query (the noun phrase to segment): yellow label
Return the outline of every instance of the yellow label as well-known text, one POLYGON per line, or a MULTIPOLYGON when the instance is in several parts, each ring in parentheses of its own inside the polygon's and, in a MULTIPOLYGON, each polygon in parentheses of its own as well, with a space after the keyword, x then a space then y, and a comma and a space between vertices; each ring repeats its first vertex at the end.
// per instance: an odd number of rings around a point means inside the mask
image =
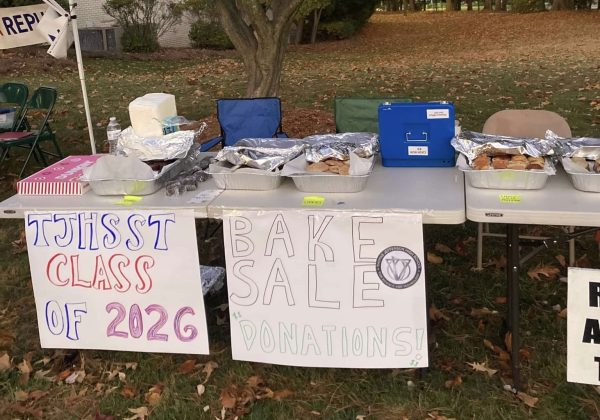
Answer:
POLYGON ((320 196, 305 196, 303 200, 302 206, 313 207, 321 207, 323 206, 325 202, 325 198, 320 196))
POLYGON ((521 201, 521 195, 519 194, 500 194, 499 196, 500 202, 505 203, 520 203, 521 201))
POLYGON ((123 198, 124 201, 137 202, 141 201, 143 197, 130 195, 125 195, 123 198))
POLYGON ((130 206, 142 200, 142 197, 129 195, 125 195, 121 200, 116 203, 118 205, 126 206, 130 206))

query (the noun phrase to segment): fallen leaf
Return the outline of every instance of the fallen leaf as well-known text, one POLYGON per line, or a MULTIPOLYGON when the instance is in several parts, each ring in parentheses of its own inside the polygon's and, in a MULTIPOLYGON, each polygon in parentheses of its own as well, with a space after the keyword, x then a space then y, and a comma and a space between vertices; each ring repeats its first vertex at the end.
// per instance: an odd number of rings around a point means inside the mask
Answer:
POLYGON ((195 359, 189 359, 184 362, 178 367, 178 372, 184 374, 189 374, 193 372, 196 368, 196 364, 197 364, 195 359))
POLYGON ((29 393, 24 391, 18 390, 19 391, 15 391, 14 396, 16 401, 22 402, 27 400, 29 396, 29 393))
POLYGON ((507 262, 507 258, 503 255, 499 257, 501 258, 494 258, 489 261, 488 262, 483 264, 483 267, 493 267, 497 269, 502 269, 506 268, 507 262))
POLYGON ((208 412, 210 409, 210 407, 211 406, 207 405, 203 407, 203 412, 208 412))
POLYGON ((486 374, 491 377, 496 373, 497 373, 497 370, 489 368, 485 365, 488 364, 485 362, 481 363, 475 362, 473 363, 467 363, 474 371, 487 373, 486 374))
POLYGON ((505 296, 499 296, 494 299, 494 303, 499 304, 506 304, 507 302, 507 297, 505 296))
POLYGON ((157 384, 150 388, 148 392, 145 395, 145 401, 152 406, 157 406, 160 402, 163 390, 163 385, 161 384, 157 384))
POLYGON ((520 391, 516 393, 516 397, 522 401, 523 403, 529 407, 534 408, 539 400, 539 398, 535 397, 533 397, 523 392, 520 391))
POLYGON ((5 353, 1 356, 0 357, 0 372, 2 372, 12 368, 10 357, 8 354, 9 353, 5 353))
POLYGON ((429 309, 429 316, 430 320, 435 321, 444 320, 449 321, 450 319, 449 317, 445 315, 432 303, 429 309))
POLYGON ((531 360, 531 354, 529 350, 523 348, 519 350, 519 354, 522 359, 525 360, 531 360))
POLYGON ((198 396, 202 396, 205 392, 205 386, 203 384, 199 384, 198 386, 197 384, 197 392, 198 396))
POLYGON ((120 393, 123 397, 128 398, 133 398, 137 396, 137 390, 131 386, 129 385, 125 385, 121 391, 120 393))
POLYGON ((457 375, 454 379, 448 380, 445 383, 445 388, 450 389, 452 389, 462 384, 462 377, 459 375, 457 375))
POLYGON ((232 409, 236 406, 236 401, 237 387, 234 385, 229 385, 229 386, 221 390, 220 397, 220 402, 222 406, 227 409, 232 409))
POLYGON ((217 367, 218 369, 218 365, 216 362, 212 361, 208 361, 206 364, 205 362, 202 372, 206 373, 206 377, 203 383, 203 384, 207 383, 207 382, 212 374, 217 367))
POLYGON ((558 255, 556 255, 555 258, 559 263, 562 267, 566 267, 566 260, 564 256, 560 254, 558 255))
POLYGON ((57 381, 61 381, 65 379, 71 375, 71 370, 68 369, 61 372, 57 375, 57 381))
POLYGON ((114 417, 109 415, 104 415, 98 412, 97 411, 94 417, 94 420, 114 420, 114 417))
POLYGON ((538 264, 537 266, 528 270, 527 274, 531 279, 538 280, 542 280, 539 276, 543 276, 548 279, 552 279, 556 277, 560 272, 560 268, 550 265, 538 264))
POLYGON ((488 309, 487 307, 482 307, 484 308, 472 308, 470 314, 470 316, 476 318, 480 318, 493 315, 497 315, 498 311, 488 309))
POLYGON ((505 347, 509 353, 510 351, 511 353, 512 345, 512 334, 511 332, 507 332, 504 337, 504 341, 505 347))
POLYGON ((132 409, 128 409, 128 411, 134 414, 134 416, 125 418, 122 420, 144 420, 149 416, 149 412, 147 407, 143 406, 141 407, 132 409))
POLYGON ((65 383, 68 384, 80 383, 83 382, 84 378, 85 378, 86 374, 83 370, 79 370, 74 372, 66 378, 64 380, 65 383))
POLYGON ((34 390, 29 393, 29 399, 34 400, 34 401, 39 399, 49 394, 49 392, 48 391, 34 390))
POLYGON ((435 250, 441 253, 446 254, 453 253, 453 250, 449 247, 446 245, 440 243, 436 243, 435 248, 435 250))
POLYGON ((562 309, 558 314, 558 317, 565 319, 567 318, 567 308, 562 309))
POLYGON ((31 363, 27 360, 24 359, 23 362, 19 363, 17 366, 20 372, 23 373, 27 374, 32 372, 33 370, 31 363))
POLYGON ((439 256, 432 252, 427 252, 427 260, 429 263, 436 264, 440 264, 444 262, 443 258, 439 256))
POLYGON ((276 391, 275 391, 273 396, 273 400, 277 401, 281 401, 281 400, 289 397, 293 395, 293 392, 289 390, 285 389, 284 390, 276 391))
POLYGON ((27 251, 27 246, 26 235, 24 230, 21 230, 19 234, 19 239, 16 240, 11 242, 12 248, 12 254, 18 254, 23 253, 27 251))

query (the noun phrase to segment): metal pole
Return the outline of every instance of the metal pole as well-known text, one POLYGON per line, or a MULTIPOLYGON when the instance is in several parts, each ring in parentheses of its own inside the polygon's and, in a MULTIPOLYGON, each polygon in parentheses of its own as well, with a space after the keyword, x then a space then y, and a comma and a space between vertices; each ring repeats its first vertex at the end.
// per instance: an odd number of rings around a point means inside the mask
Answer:
POLYGON ((77 17, 74 11, 77 5, 73 0, 69 0, 70 18, 72 25, 78 70, 83 97, 90 142, 92 154, 96 154, 95 142, 88 98, 85 80, 84 67, 83 67, 79 36, 78 30, 77 17))
POLYGON ((514 392, 519 391, 521 387, 520 374, 520 362, 519 351, 520 345, 519 322, 519 270, 520 266, 519 237, 519 226, 514 224, 507 224, 507 265, 506 269, 507 273, 508 303, 508 325, 511 336, 511 366, 514 392))

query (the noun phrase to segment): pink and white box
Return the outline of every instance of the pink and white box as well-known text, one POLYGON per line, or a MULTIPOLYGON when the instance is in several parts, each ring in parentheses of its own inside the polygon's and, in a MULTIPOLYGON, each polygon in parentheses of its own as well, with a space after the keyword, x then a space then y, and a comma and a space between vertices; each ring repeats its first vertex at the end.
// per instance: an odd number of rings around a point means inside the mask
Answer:
POLYGON ((78 155, 70 156, 22 180, 17 182, 17 193, 23 195, 83 195, 89 188, 89 183, 78 180, 82 175, 85 168, 92 166, 101 155, 78 155))

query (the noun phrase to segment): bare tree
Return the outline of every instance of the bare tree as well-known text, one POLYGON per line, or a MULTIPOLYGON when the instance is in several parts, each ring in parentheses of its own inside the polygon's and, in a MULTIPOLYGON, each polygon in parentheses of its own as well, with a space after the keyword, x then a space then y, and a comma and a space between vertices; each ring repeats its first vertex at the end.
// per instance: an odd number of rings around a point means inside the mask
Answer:
POLYGON ((284 52, 294 17, 303 0, 217 0, 215 6, 224 29, 238 52, 242 57, 248 79, 246 93, 247 97, 277 96, 279 88, 284 52))

